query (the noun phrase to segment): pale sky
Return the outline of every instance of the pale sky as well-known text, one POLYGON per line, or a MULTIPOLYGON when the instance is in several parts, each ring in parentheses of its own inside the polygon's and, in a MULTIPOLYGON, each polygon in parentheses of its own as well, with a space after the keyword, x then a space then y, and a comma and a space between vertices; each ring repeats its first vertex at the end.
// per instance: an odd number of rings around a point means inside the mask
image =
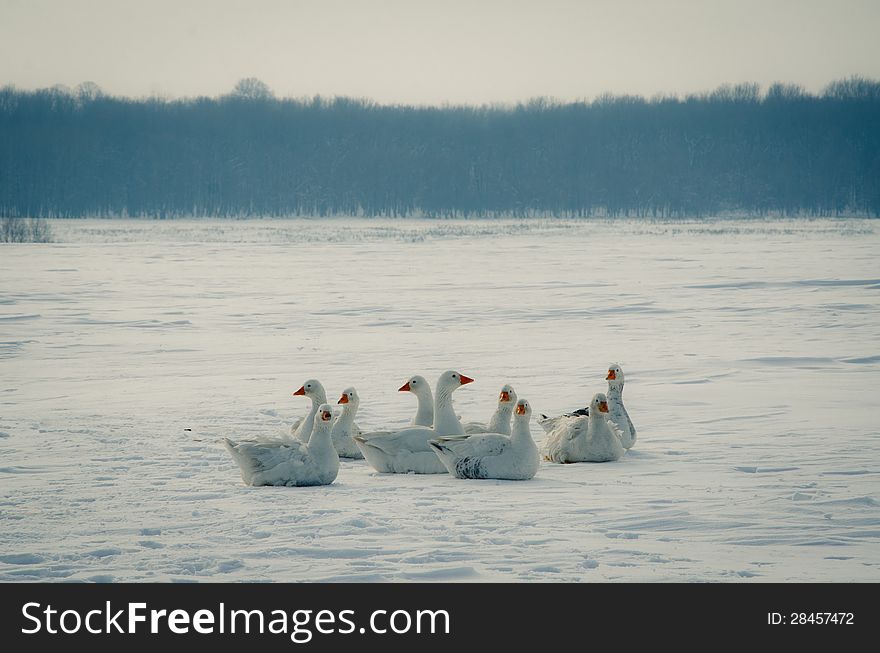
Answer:
POLYGON ((138 97, 153 95, 173 97, 228 93, 238 79, 253 76, 264 80, 279 96, 341 95, 371 98, 384 103, 463 103, 512 102, 548 95, 561 100, 592 98, 604 92, 642 94, 705 91, 724 83, 787 81, 817 92, 829 81, 856 74, 880 79, 880 0, 145 0, 0 0, 0 84, 30 89, 93 80, 108 93, 138 97))

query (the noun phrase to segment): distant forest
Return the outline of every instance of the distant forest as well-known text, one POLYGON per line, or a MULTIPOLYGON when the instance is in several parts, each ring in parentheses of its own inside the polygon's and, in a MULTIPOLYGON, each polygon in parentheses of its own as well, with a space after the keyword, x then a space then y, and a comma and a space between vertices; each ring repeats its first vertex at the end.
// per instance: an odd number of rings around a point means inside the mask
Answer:
POLYGON ((104 216, 278 216, 293 215, 438 216, 530 215, 675 217, 735 213, 827 216, 880 214, 880 82, 856 77, 831 83, 821 94, 811 94, 796 86, 775 84, 764 92, 755 84, 725 86, 709 93, 684 97, 603 96, 590 102, 562 103, 540 98, 515 106, 388 106, 350 98, 279 99, 258 79, 241 80, 230 94, 217 98, 135 100, 104 95, 94 84, 34 91, 0 88, 0 216, 61 217, 104 216))

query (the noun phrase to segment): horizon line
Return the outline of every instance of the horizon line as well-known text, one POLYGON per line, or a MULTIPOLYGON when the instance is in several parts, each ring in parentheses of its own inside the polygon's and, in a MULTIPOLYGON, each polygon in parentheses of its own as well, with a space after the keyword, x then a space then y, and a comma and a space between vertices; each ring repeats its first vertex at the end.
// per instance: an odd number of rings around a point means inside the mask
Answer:
POLYGON ((73 87, 60 83, 49 86, 25 88, 12 83, 0 84, 0 92, 9 90, 28 93, 57 92, 74 97, 78 95, 93 99, 101 98, 142 102, 149 101, 161 101, 169 103, 203 100, 219 100, 235 97, 257 100, 289 101, 348 100, 374 106, 394 108, 515 108, 532 104, 540 101, 555 106, 589 104, 608 99, 627 99, 647 102, 666 101, 686 101, 690 99, 707 99, 722 91, 751 90, 755 99, 765 99, 772 88, 779 86, 806 98, 825 98, 835 85, 850 82, 880 86, 880 79, 856 73, 832 79, 815 92, 798 83, 777 80, 765 86, 755 81, 723 82, 713 88, 683 93, 676 91, 662 91, 648 95, 637 93, 618 93, 607 91, 591 96, 565 98, 549 95, 530 96, 519 100, 503 100, 480 102, 414 102, 380 101, 368 96, 336 94, 328 95, 317 93, 310 95, 276 95, 272 88, 257 77, 240 78, 228 92, 211 95, 186 95, 174 96, 167 94, 132 95, 109 93, 94 81, 85 80, 73 87), (248 82, 259 86, 257 95, 239 92, 239 85, 248 82))

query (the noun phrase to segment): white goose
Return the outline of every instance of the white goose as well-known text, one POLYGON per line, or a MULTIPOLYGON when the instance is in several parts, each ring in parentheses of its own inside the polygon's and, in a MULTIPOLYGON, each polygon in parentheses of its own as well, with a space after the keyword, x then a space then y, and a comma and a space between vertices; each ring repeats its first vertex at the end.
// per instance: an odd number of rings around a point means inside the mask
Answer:
POLYGON ((478 422, 471 422, 464 424, 464 429, 467 434, 491 433, 499 433, 510 436, 511 432, 511 420, 517 400, 517 396, 512 386, 505 384, 501 389, 499 396, 497 408, 487 424, 478 422))
POLYGON ((354 419, 359 406, 359 396, 352 386, 343 391, 338 403, 343 405, 342 412, 333 425, 331 432, 331 438, 338 455, 343 458, 358 459, 363 459, 363 455, 352 437, 360 433, 355 424, 354 419))
POLYGON ((597 393, 591 403, 589 416, 573 418, 562 423, 549 433, 544 446, 544 459, 558 463, 589 462, 600 462, 615 461, 625 454, 625 450, 621 442, 619 429, 607 419, 608 405, 606 396, 602 393, 597 393))
MULTIPOLYGON (((427 428, 433 428, 434 406, 433 395, 428 382, 421 375, 415 375, 397 390, 400 392, 410 392, 416 395, 418 402, 418 409, 411 422, 411 426, 423 426, 427 428)), ((400 428, 363 432, 358 429, 358 434, 367 439, 379 436, 388 436, 393 435, 400 431, 400 428)))
POLYGON ((321 383, 314 379, 309 379, 296 391, 292 394, 295 396, 305 396, 312 400, 311 407, 309 412, 306 417, 296 420, 290 428, 290 436, 296 440, 304 443, 308 443, 311 435, 316 415, 320 406, 327 403, 326 394, 325 390, 321 383))
POLYGON ((248 442, 238 443, 225 438, 225 446, 240 469, 245 484, 256 486, 313 486, 330 484, 336 479, 339 467, 339 459, 331 438, 332 410, 327 403, 320 405, 316 414, 312 437, 308 444, 297 442, 248 442))
POLYGON ((624 448, 628 450, 634 446, 636 439, 636 430, 623 404, 622 395, 625 377, 619 365, 615 363, 610 365, 606 379, 608 383, 608 393, 607 393, 609 409, 608 419, 612 421, 621 432, 621 441, 624 448))
POLYGON ((537 420, 545 432, 549 433, 568 423, 574 424, 578 419, 589 416, 589 408, 583 408, 572 412, 553 417, 548 417, 547 415, 541 414, 537 420))
POLYGON ((410 392, 416 395, 418 402, 418 408, 415 416, 411 422, 413 426, 424 426, 430 428, 433 426, 434 414, 434 405, 432 392, 429 383, 421 375, 413 375, 405 384, 399 388, 399 392, 410 392))
POLYGON ((512 432, 510 436, 498 433, 479 434, 463 437, 440 438, 430 441, 430 445, 449 472, 459 478, 486 479, 526 480, 534 478, 540 463, 538 450, 530 432, 531 407, 525 399, 519 399, 516 403, 512 432))
POLYGON ((446 469, 430 448, 428 441, 440 436, 457 435, 464 435, 464 430, 454 410, 452 398, 453 391, 474 380, 455 371, 447 371, 438 378, 434 395, 434 428, 415 426, 391 434, 383 433, 366 434, 353 438, 369 463, 376 471, 388 473, 419 473, 423 474, 446 473, 446 469))
POLYGON ((585 417, 589 415, 589 407, 584 407, 565 414, 552 417, 545 414, 540 414, 537 420, 546 433, 553 431, 558 427, 572 420, 576 420, 581 417, 585 417))

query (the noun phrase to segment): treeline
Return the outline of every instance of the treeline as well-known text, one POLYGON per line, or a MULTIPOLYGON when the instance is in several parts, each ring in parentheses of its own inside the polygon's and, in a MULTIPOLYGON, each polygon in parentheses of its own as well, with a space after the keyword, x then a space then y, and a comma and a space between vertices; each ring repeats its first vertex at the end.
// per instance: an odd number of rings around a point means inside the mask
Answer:
POLYGON ((385 106, 349 98, 278 99, 258 80, 242 80, 231 94, 217 98, 135 100, 104 95, 94 85, 27 92, 10 87, 0 88, 0 215, 42 217, 120 216, 364 215, 368 216, 537 214, 677 217, 730 213, 880 216, 880 81, 852 78, 832 83, 821 94, 809 94, 799 87, 777 84, 762 93, 757 85, 724 86, 711 93, 683 97, 601 97, 591 102, 561 103, 540 99, 516 106, 440 107, 385 106))

